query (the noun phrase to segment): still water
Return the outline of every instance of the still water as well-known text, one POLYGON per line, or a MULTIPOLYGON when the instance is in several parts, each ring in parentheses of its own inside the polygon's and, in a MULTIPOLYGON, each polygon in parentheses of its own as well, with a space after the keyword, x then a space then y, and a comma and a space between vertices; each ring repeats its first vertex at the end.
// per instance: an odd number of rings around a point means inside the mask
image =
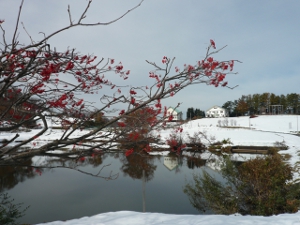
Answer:
MULTIPOLYGON (((15 203, 24 203, 23 206, 30 206, 25 215, 20 221, 24 223, 32 223, 30 224, 60 220, 66 220, 108 212, 124 210, 141 212, 145 209, 146 212, 155 212, 177 214, 197 214, 199 213, 190 203, 187 195, 183 193, 183 188, 187 181, 192 180, 193 173, 200 173, 204 169, 210 173, 215 172, 201 163, 192 161, 185 157, 147 156, 133 155, 126 157, 122 154, 115 154, 105 154, 96 158, 87 159, 76 162, 77 168, 87 173, 79 172, 73 169, 61 168, 33 170, 26 167, 20 168, 1 168, 0 174, 1 180, 1 192, 8 193, 11 197, 15 199, 15 203), (91 174, 106 177, 112 176, 113 180, 107 180, 103 178, 90 175, 91 174)), ((62 165, 67 166, 74 166, 74 162, 62 161, 56 160, 49 165, 54 166, 62 165)))

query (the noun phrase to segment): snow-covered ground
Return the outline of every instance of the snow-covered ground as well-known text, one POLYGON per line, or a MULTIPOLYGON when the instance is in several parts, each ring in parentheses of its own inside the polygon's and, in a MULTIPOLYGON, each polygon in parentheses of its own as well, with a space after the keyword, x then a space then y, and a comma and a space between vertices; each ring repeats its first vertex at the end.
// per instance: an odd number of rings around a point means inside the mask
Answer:
POLYGON ((44 225, 254 225, 296 225, 300 224, 300 212, 293 214, 285 214, 274 216, 269 217, 255 216, 247 216, 233 215, 229 216, 217 215, 173 215, 158 213, 142 213, 126 211, 120 211, 118 212, 112 212, 96 215, 92 217, 86 217, 78 219, 71 220, 64 222, 60 222, 60 221, 43 224, 44 225))
MULTIPOLYGON (((196 132, 200 131, 206 134, 207 137, 216 141, 220 141, 228 139, 232 142, 233 145, 254 146, 267 146, 274 147, 277 143, 282 143, 288 146, 288 150, 283 150, 279 152, 282 154, 288 154, 292 156, 288 161, 293 167, 300 159, 299 155, 300 151, 300 136, 294 135, 300 131, 300 116, 290 115, 274 115, 270 116, 264 115, 253 118, 250 118, 246 116, 242 117, 218 118, 206 118, 192 121, 182 125, 183 131, 182 133, 183 139, 186 139, 188 134, 192 135, 196 132), (227 124, 227 127, 223 126, 227 124)), ((242 161, 256 156, 252 154, 234 154, 233 157, 242 161)), ((160 133, 163 140, 170 136, 170 130, 165 130, 160 133)), ((300 178, 300 174, 294 172, 294 179, 300 178)), ((203 158, 207 157, 204 153, 203 158)))
MULTIPOLYGON (((227 118, 211 118, 196 120, 190 122, 182 125, 183 131, 182 135, 186 136, 188 132, 191 135, 197 131, 205 132, 208 137, 214 137, 216 141, 221 141, 224 139, 229 139, 235 145, 270 146, 274 146, 275 142, 283 142, 290 148, 279 152, 283 154, 289 154, 292 156, 288 161, 293 167, 300 159, 299 155, 300 145, 300 137, 295 135, 298 131, 298 118, 300 127, 300 117, 293 115, 280 115, 276 116, 261 116, 254 118, 245 117, 227 118), (224 129, 225 124, 228 127, 224 129)), ((300 224, 300 211, 295 214, 284 214, 276 216, 267 217, 255 216, 246 216, 234 215, 230 216, 214 215, 171 215, 156 213, 143 213, 122 211, 116 212, 104 213, 90 217, 86 217, 63 222, 61 221, 46 223, 48 225, 77 225, 81 224, 108 225, 131 225, 152 224, 150 225, 162 224, 166 225, 181 224, 187 225, 194 224, 208 225, 239 224, 257 224, 261 225, 268 224, 282 224, 287 225, 296 224, 300 224)), ((41 144, 45 141, 51 139, 56 139, 61 131, 53 130, 51 134, 47 134, 36 139, 37 144, 41 144)), ((171 130, 165 130, 160 132, 163 141, 169 136, 171 130)), ((0 133, 0 139, 7 139, 14 134, 0 133)), ((299 174, 295 173, 294 179, 300 178, 299 174)), ((23 138, 30 134, 22 134, 23 138)))

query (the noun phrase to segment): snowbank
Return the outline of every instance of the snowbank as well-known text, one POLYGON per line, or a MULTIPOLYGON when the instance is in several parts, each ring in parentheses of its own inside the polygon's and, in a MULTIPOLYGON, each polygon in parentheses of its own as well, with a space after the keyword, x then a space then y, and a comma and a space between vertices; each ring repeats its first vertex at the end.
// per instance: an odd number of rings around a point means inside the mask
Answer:
POLYGON ((200 225, 251 225, 255 224, 260 225, 296 225, 300 224, 300 212, 293 214, 283 214, 275 216, 266 217, 260 216, 248 216, 232 215, 228 216, 218 215, 172 215, 157 213, 143 213, 124 211, 120 211, 118 212, 112 212, 100 214, 90 217, 82 217, 84 218, 70 220, 65 222, 59 221, 42 224, 39 225, 84 225, 82 224, 91 225, 163 225, 200 225))

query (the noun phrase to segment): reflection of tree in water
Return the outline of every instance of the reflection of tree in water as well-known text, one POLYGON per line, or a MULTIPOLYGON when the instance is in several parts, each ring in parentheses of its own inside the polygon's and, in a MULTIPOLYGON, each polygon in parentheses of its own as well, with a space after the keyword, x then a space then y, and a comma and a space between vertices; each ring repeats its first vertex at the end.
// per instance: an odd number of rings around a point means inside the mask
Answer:
POLYGON ((48 158, 47 160, 47 164, 45 164, 45 167, 52 167, 56 168, 57 167, 69 168, 71 169, 80 166, 82 167, 91 165, 92 166, 95 168, 102 164, 104 159, 109 156, 107 155, 109 154, 93 154, 91 155, 78 157, 74 158, 73 156, 63 155, 62 155, 59 157, 48 158))
POLYGON ((40 169, 35 169, 30 167, 31 163, 32 163, 31 159, 27 159, 23 164, 23 166, 6 166, 0 167, 0 192, 2 192, 5 190, 11 189, 19 183, 24 181, 28 178, 32 178, 41 173, 43 171, 40 169))
MULTIPOLYGON (((65 168, 77 171, 84 174, 108 180, 116 179, 119 175, 112 172, 111 173, 107 175, 103 175, 102 171, 105 167, 111 165, 109 164, 105 164, 107 165, 99 166, 103 163, 104 159, 108 157, 108 156, 112 156, 112 153, 107 153, 100 152, 96 153, 93 153, 88 155, 84 155, 74 158, 71 154, 71 156, 68 154, 62 155, 58 158, 59 157, 55 157, 47 159, 47 164, 43 165, 44 168, 52 169, 57 168, 65 168), (91 170, 91 167, 97 169, 95 170, 91 170)), ((119 157, 117 153, 115 157, 119 157)))
POLYGON ((42 166, 38 167, 32 167, 32 160, 28 159, 21 164, 23 165, 15 166, 0 166, 0 193, 7 190, 14 188, 19 182, 23 182, 29 178, 33 178, 38 175, 42 175, 45 170, 49 170, 52 168, 70 168, 70 169, 79 167, 83 167, 91 165, 95 168, 102 164, 104 159, 109 155, 103 154, 99 154, 87 157, 83 157, 74 159, 66 156, 64 157, 46 158, 46 163, 42 164, 42 166))
POLYGON ((199 168, 205 165, 206 161, 206 160, 203 159, 199 156, 187 156, 187 167, 190 169, 199 168))
POLYGON ((146 181, 150 181, 154 176, 154 172, 156 169, 158 167, 154 165, 154 157, 149 156, 147 155, 133 154, 127 157, 125 157, 125 156, 120 159, 123 164, 121 168, 125 176, 128 175, 134 179, 142 179, 143 177, 143 169, 145 172, 145 179, 146 181))

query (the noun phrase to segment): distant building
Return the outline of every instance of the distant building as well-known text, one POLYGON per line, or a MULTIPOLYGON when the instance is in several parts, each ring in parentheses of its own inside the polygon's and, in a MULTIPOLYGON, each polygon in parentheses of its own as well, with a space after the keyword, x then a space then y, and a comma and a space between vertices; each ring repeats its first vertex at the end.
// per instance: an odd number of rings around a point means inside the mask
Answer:
POLYGON ((229 115, 228 111, 224 108, 218 106, 214 106, 212 107, 208 110, 206 112, 206 117, 217 118, 226 117, 230 116, 229 115))
POLYGON ((182 120, 182 112, 177 109, 175 109, 171 107, 170 106, 167 110, 167 116, 168 118, 171 114, 173 117, 173 121, 177 121, 178 119, 178 121, 182 120))

